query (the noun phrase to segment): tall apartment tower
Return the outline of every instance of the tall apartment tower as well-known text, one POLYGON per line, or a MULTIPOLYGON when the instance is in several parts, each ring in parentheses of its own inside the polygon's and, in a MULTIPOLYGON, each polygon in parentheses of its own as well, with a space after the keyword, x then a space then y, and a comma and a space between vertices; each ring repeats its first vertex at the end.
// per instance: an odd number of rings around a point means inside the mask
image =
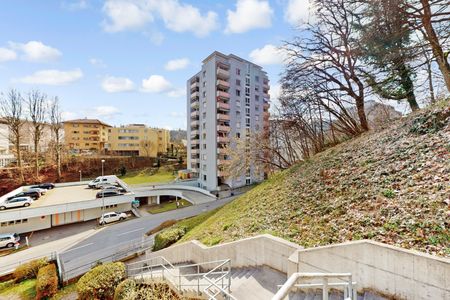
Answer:
POLYGON ((259 66, 232 54, 226 55, 216 51, 207 57, 203 62, 201 71, 187 81, 187 112, 188 126, 187 135, 188 167, 198 178, 199 186, 210 191, 217 191, 226 187, 235 188, 254 183, 263 179, 264 174, 256 174, 252 168, 238 178, 231 178, 224 169, 224 162, 228 159, 225 149, 233 138, 245 138, 252 133, 268 132, 269 124, 269 82, 266 72, 259 66))

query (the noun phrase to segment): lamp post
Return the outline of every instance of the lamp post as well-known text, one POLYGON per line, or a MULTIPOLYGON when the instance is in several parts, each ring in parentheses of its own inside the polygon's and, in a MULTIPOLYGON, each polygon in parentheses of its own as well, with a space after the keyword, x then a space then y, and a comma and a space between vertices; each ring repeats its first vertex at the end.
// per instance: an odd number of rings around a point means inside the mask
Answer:
POLYGON ((101 160, 102 166, 102 178, 104 175, 104 166, 105 160, 103 159, 101 160))
POLYGON ((80 179, 80 183, 82 180, 82 172, 83 171, 79 170, 80 179))

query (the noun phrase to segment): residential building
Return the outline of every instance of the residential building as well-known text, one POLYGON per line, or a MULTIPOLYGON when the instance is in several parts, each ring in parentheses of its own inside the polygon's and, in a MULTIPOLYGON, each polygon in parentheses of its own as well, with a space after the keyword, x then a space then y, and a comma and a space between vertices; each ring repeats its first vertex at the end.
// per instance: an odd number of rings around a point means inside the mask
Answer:
POLYGON ((170 141, 170 134, 168 130, 156 128, 150 128, 143 124, 132 124, 124 126, 108 128, 108 140, 106 147, 108 153, 119 155, 134 156, 157 157, 159 153, 165 153, 169 147, 170 141))
POLYGON ((228 158, 225 149, 233 139, 247 138, 252 133, 268 133, 269 123, 269 81, 266 73, 261 67, 232 54, 226 55, 215 51, 204 60, 200 71, 187 81, 187 108, 188 130, 187 135, 188 167, 197 178, 199 186, 210 191, 239 187, 257 182, 263 179, 264 174, 256 174, 253 166, 238 178, 231 178, 224 167, 228 158))
POLYGON ((74 153, 92 153, 90 152, 100 153, 104 151, 108 136, 108 130, 111 126, 97 119, 80 119, 65 121, 64 124, 65 144, 68 150, 74 153))
POLYGON ((0 168, 8 166, 8 165, 14 161, 14 155, 10 153, 9 148, 9 129, 7 125, 1 119, 0 122, 0 168))

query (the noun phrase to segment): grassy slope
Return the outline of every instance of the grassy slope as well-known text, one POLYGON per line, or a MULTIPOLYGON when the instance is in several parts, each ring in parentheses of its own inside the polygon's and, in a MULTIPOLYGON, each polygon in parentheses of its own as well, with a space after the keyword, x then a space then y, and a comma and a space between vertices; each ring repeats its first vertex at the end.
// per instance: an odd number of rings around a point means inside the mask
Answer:
MULTIPOLYGON (((176 201, 171 201, 173 202, 163 202, 162 204, 153 206, 148 209, 148 212, 152 214, 155 214, 177 209, 176 205, 176 201)), ((181 209, 185 207, 192 206, 192 203, 189 202, 183 199, 182 199, 179 201, 181 206, 178 208, 181 209)))
POLYGON ((276 175, 226 206, 186 234, 181 241, 196 239, 208 244, 229 241, 262 233, 272 233, 307 247, 367 238, 407 248, 415 249, 439 255, 450 256, 449 216, 450 200, 450 110, 448 102, 433 112, 426 111, 398 121, 382 132, 368 133, 358 138, 329 149, 287 170, 276 175), (436 133, 420 134, 411 133, 414 122, 424 120, 424 116, 435 115, 436 111, 445 114, 446 127, 436 133))
MULTIPOLYGON (((9 297, 7 296, 15 297, 13 296, 19 297, 24 300, 33 299, 35 299, 36 293, 35 288, 36 284, 36 280, 34 279, 30 279, 22 282, 18 284, 13 284, 0 290, 0 298, 2 298, 2 296, 9 297)), ((17 298, 13 298, 11 299, 15 299, 17 298)))
POLYGON ((144 171, 136 172, 131 172, 123 177, 120 178, 126 183, 129 184, 158 183, 164 183, 169 182, 175 179, 175 176, 170 171, 166 171, 162 170, 155 174, 149 174, 145 169, 144 171))

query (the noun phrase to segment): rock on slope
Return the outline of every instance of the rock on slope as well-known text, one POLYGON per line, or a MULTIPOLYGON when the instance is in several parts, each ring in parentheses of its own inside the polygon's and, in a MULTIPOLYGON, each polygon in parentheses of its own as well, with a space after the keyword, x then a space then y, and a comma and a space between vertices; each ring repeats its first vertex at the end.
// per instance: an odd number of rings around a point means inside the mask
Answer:
POLYGON ((448 101, 439 106, 413 114, 394 123, 385 130, 378 132, 370 132, 362 136, 329 149, 273 177, 226 206, 187 234, 181 241, 196 239, 211 245, 263 233, 269 233, 286 238, 306 247, 315 246, 367 238, 390 244, 443 256, 450 256, 450 237, 449 233, 450 217, 450 109, 448 101))

